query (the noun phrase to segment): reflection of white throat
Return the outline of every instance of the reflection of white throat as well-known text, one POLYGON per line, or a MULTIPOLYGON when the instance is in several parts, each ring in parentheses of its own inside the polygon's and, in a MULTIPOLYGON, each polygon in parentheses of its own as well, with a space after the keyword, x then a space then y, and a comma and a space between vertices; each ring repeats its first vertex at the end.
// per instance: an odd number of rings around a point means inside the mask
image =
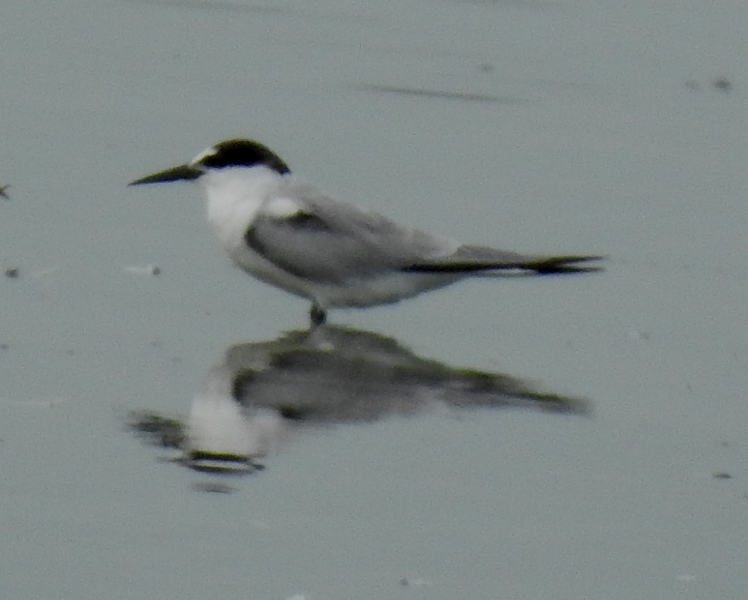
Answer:
POLYGON ((187 451, 207 454, 233 456, 246 459, 263 456, 270 452, 276 452, 278 444, 283 435, 283 418, 275 412, 266 410, 260 414, 250 415, 246 408, 239 404, 232 394, 233 375, 226 367, 218 366, 210 370, 203 380, 201 387, 192 404, 188 423, 187 440, 187 451))

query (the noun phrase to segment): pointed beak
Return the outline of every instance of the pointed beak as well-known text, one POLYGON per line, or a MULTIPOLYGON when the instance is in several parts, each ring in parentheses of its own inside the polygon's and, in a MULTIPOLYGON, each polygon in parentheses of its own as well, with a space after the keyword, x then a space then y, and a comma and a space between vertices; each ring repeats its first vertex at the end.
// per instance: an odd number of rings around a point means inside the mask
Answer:
POLYGON ((136 180, 129 183, 130 186, 135 185, 184 180, 192 180, 197 179, 204 172, 189 164, 185 164, 162 171, 136 180))

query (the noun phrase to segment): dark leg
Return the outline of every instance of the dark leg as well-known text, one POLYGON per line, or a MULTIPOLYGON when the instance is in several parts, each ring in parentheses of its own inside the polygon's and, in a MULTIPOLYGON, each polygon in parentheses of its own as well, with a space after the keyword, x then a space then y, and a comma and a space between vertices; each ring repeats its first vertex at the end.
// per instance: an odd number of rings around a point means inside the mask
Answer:
POLYGON ((325 324, 326 320, 326 311, 316 304, 312 304, 311 311, 310 309, 311 328, 314 329, 325 324))

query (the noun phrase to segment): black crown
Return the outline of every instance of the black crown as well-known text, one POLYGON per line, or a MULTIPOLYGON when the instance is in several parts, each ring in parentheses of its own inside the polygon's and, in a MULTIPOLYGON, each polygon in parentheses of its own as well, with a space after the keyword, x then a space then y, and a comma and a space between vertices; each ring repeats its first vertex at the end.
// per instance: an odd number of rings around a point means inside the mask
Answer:
POLYGON ((265 165, 281 174, 290 173, 290 169, 282 159, 263 144, 252 140, 244 139, 233 139, 218 143, 214 146, 215 152, 204 157, 197 163, 210 168, 219 169, 228 167, 265 165))

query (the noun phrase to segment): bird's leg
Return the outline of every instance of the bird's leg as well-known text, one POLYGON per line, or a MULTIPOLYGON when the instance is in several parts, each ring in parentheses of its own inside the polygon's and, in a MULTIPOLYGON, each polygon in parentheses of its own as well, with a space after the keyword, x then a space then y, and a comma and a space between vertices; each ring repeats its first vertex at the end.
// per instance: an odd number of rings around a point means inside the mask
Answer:
POLYGON ((315 329, 325 324, 326 320, 326 311, 317 304, 313 303, 310 310, 311 329, 315 329))

